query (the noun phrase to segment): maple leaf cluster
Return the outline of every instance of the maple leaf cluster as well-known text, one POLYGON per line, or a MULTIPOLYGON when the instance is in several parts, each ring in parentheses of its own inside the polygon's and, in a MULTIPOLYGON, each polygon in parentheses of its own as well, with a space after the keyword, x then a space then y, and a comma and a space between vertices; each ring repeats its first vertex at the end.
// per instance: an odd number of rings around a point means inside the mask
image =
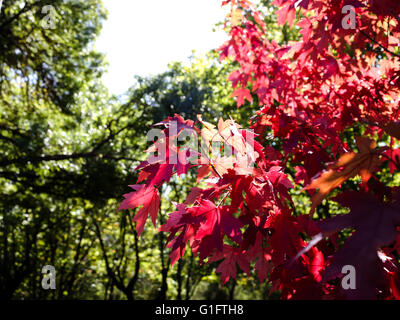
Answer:
POLYGON ((199 116, 196 122, 175 115, 158 124, 163 127, 163 137, 154 143, 153 149, 165 150, 163 160, 141 162, 138 184, 131 186, 135 191, 126 195, 119 209, 142 207, 135 215, 138 233, 142 232, 148 215, 155 225, 160 199, 158 188, 164 183, 168 183, 174 174, 181 175, 196 169, 198 182, 206 186, 193 188, 184 203, 178 204, 160 230, 169 233, 168 242, 172 265, 183 256, 188 246, 204 262, 221 261, 217 269, 223 283, 236 276, 239 268, 249 275, 254 269, 261 281, 272 282, 271 291, 280 291, 282 299, 400 299, 400 275, 398 261, 400 250, 400 187, 379 182, 378 173, 386 167, 393 175, 400 169, 400 150, 396 146, 400 137, 400 57, 397 53, 400 36, 400 2, 396 0, 373 1, 343 0, 275 0, 278 23, 293 25, 296 17, 301 39, 284 45, 268 40, 263 15, 247 0, 225 0, 222 4, 232 6, 226 23, 230 38, 220 49, 220 59, 232 58, 240 65, 230 76, 238 106, 258 101, 259 109, 249 125, 252 130, 241 129, 232 119, 220 120, 216 126, 205 121, 199 116), (315 217, 316 208, 334 191, 340 193, 329 200, 351 211, 347 214, 336 214, 329 218, 315 217), (298 214, 291 196, 293 190, 299 185, 310 198, 310 212, 305 215, 298 214), (341 286, 342 267, 352 265, 356 271, 356 288, 348 291, 341 286), (180 146, 173 142, 187 131, 201 139, 201 151, 180 146), (342 8, 350 4, 356 12, 356 29, 342 28, 343 15, 342 8), (364 128, 363 134, 352 143, 344 136, 357 123, 364 128), (211 153, 215 141, 229 146, 233 154, 211 153), (361 177, 355 191, 341 190, 347 180, 361 177), (282 142, 280 150, 266 139, 266 131, 282 142), (337 237, 342 230, 351 230, 351 235, 341 244, 337 237), (184 161, 189 153, 195 156, 195 161, 184 161), (295 174, 291 174, 287 167, 295 168, 295 174), (174 155, 179 161, 171 161, 174 155))

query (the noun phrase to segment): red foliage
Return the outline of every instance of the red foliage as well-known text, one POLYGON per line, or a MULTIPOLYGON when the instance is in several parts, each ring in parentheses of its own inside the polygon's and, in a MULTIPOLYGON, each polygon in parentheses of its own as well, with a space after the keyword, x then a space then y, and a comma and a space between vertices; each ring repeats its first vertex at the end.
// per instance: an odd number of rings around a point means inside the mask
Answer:
POLYGON ((276 0, 278 22, 293 24, 298 10, 304 13, 298 24, 302 40, 281 46, 267 39, 263 16, 246 0, 224 0, 223 4, 232 6, 232 16, 228 18, 230 40, 220 48, 221 60, 231 56, 241 66, 230 75, 239 107, 248 101, 258 101, 261 107, 251 125, 257 135, 241 128, 231 120, 220 121, 217 127, 198 118, 198 122, 187 121, 176 115, 160 123, 166 138, 157 140, 155 147, 165 146, 165 161, 152 163, 146 161, 137 168, 142 170, 138 179, 146 184, 133 186, 136 192, 127 195, 120 209, 143 207, 135 216, 141 233, 148 213, 154 221, 159 201, 158 188, 175 174, 184 174, 191 168, 198 167, 198 181, 208 181, 208 189, 193 188, 184 205, 180 203, 160 230, 167 232, 172 264, 182 257, 188 244, 201 260, 208 258, 208 262, 223 260, 217 269, 224 283, 237 275, 237 267, 249 274, 253 266, 261 282, 267 279, 272 282, 272 291, 280 290, 284 299, 379 298, 386 299, 399 299, 400 275, 397 263, 400 245, 399 227, 400 221, 399 188, 387 186, 377 180, 376 172, 387 166, 391 173, 399 171, 399 152, 394 143, 400 136, 399 114, 400 104, 400 58, 396 51, 400 36, 400 2, 396 0, 301 0, 276 0), (312 198, 311 213, 332 190, 339 188, 347 180, 358 175, 363 178, 358 191, 345 192, 333 199, 343 206, 351 209, 350 213, 315 222, 310 215, 298 215, 290 194, 293 184, 305 186, 312 198), (171 142, 186 130, 200 134, 207 150, 213 142, 223 142, 235 151, 235 156, 212 157, 202 149, 201 163, 172 163, 170 157, 180 154, 182 159, 188 151, 171 142), (368 136, 357 138, 358 154, 345 142, 343 133, 356 123, 363 125, 368 136), (343 265, 353 265, 357 272, 356 290, 342 290, 340 280, 343 265), (344 29, 342 7, 352 4, 356 14, 356 29, 344 29), (277 150, 262 138, 267 128, 283 142, 282 150, 277 150), (355 228, 354 232, 342 246, 336 234, 346 228, 355 228), (390 146, 377 148, 377 138, 381 139, 383 135, 392 137, 390 146), (291 178, 285 170, 289 163, 297 173, 291 178), (172 123, 177 124, 178 130, 171 132, 172 123), (315 236, 308 244, 304 238, 315 236), (202 123, 202 130, 195 126, 202 123))

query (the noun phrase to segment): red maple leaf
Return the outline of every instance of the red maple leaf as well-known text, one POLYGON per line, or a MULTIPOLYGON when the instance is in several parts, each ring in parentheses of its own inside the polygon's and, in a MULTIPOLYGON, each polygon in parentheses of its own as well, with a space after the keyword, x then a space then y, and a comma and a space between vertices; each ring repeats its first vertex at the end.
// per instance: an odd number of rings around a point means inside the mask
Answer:
POLYGON ((238 96, 237 97, 237 103, 238 107, 242 106, 244 104, 244 100, 245 98, 250 102, 254 101, 253 100, 250 91, 247 89, 242 88, 238 88, 233 92, 232 97, 238 96))
POLYGON ((346 297, 356 299, 372 299, 376 297, 378 293, 385 285, 385 279, 384 260, 380 248, 392 244, 398 236, 396 228, 400 223, 400 200, 390 203, 383 203, 377 199, 374 195, 368 193, 349 191, 338 196, 333 199, 340 204, 351 209, 349 214, 341 215, 322 221, 319 224, 323 236, 327 236, 335 232, 340 231, 346 228, 354 228, 355 231, 342 247, 336 252, 330 264, 326 269, 323 275, 323 282, 332 279, 341 275, 343 266, 350 265, 354 267, 356 271, 356 290, 347 290, 342 292, 346 297))
POLYGON ((154 226, 156 226, 156 221, 159 208, 160 198, 159 193, 157 189, 151 186, 147 186, 143 184, 138 184, 129 186, 136 191, 124 195, 125 199, 120 205, 119 210, 133 209, 142 205, 143 206, 136 214, 133 220, 137 222, 136 228, 139 236, 143 232, 144 226, 148 216, 151 216, 152 221, 154 226))
POLYGON ((222 284, 224 284, 231 278, 236 279, 237 271, 237 265, 245 272, 248 274, 250 273, 249 264, 242 251, 238 248, 232 247, 224 244, 222 252, 218 251, 211 257, 208 259, 208 263, 214 262, 223 259, 225 260, 222 263, 221 262, 216 270, 217 273, 221 273, 222 284))

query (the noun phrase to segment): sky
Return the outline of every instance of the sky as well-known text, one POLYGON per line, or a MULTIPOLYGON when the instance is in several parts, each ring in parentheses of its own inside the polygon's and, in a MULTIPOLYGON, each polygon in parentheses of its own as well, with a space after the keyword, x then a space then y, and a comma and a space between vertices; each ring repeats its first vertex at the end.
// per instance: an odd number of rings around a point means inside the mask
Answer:
POLYGON ((133 83, 135 75, 145 76, 165 71, 169 62, 176 61, 186 61, 191 54, 193 49, 200 54, 219 47, 227 38, 226 33, 219 28, 216 32, 212 32, 216 22, 223 21, 227 9, 221 7, 221 0, 103 0, 105 7, 109 10, 108 19, 104 22, 101 34, 94 46, 97 50, 106 54, 106 59, 109 63, 108 72, 103 77, 103 81, 113 95, 123 94, 133 83))

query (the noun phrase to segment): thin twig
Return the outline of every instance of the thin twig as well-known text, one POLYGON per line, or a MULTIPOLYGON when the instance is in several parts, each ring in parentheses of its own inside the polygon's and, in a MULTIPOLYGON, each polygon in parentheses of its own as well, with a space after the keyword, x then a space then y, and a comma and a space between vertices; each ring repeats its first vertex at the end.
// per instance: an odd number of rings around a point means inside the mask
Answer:
POLYGON ((400 58, 400 55, 395 53, 391 51, 387 48, 378 42, 366 33, 364 31, 360 30, 360 33, 376 44, 380 47, 386 52, 398 58, 400 58))

